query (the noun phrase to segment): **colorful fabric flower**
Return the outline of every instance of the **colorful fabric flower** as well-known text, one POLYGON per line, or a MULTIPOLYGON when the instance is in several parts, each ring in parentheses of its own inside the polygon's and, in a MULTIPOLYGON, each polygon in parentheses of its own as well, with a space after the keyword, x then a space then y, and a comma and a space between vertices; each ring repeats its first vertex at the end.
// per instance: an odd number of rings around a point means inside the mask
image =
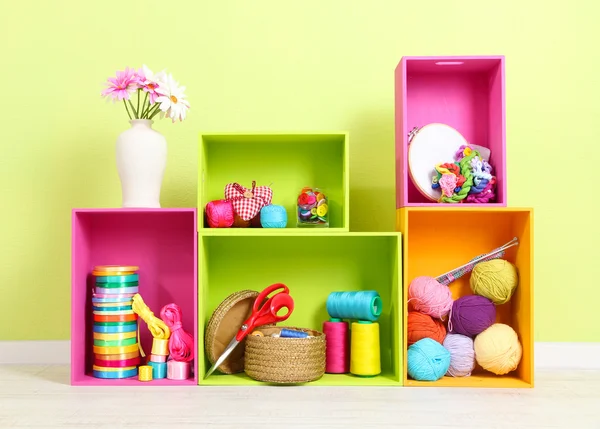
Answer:
POLYGON ((144 92, 148 93, 149 99, 150 104, 155 104, 156 100, 160 95, 157 91, 161 84, 166 79, 166 75, 164 71, 155 74, 145 65, 137 72, 142 78, 140 86, 144 92))
POLYGON ((160 95, 156 98, 156 102, 160 104, 160 109, 164 115, 172 119, 172 123, 178 119, 181 121, 185 120, 187 110, 191 107, 188 102, 184 93, 185 87, 178 84, 173 78, 170 73, 155 91, 160 95))
POLYGON ((128 67, 123 71, 116 71, 116 77, 107 78, 107 87, 102 92, 102 96, 111 98, 115 101, 129 100, 132 93, 134 93, 137 89, 137 76, 135 70, 128 67))

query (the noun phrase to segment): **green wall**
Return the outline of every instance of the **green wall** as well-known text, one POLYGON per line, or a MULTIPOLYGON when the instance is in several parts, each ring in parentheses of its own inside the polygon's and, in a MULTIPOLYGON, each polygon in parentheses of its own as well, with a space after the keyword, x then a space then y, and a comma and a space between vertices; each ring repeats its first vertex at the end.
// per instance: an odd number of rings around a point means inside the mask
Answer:
POLYGON ((159 122, 154 126, 168 138, 169 156, 162 197, 163 207, 195 207, 198 136, 201 131, 349 130, 351 138, 351 229, 356 230, 393 230, 395 214, 394 177, 394 69, 402 55, 470 55, 503 54, 507 57, 507 131, 509 166, 509 205, 535 207, 535 338, 539 341, 600 341, 595 315, 600 290, 592 279, 600 233, 594 214, 598 179, 595 160, 600 154, 598 65, 598 8, 596 1, 528 1, 301 1, 102 1, 67 0, 59 2, 26 1, 6 3, 0 15, 0 45, 2 96, 0 107, 2 230, 0 294, 0 340, 68 339, 70 322, 70 210, 74 207, 119 207, 121 199, 114 152, 116 136, 128 126, 123 105, 106 104, 99 96, 104 80, 118 69, 145 63, 153 69, 167 68, 186 87, 192 107, 185 123, 159 122))

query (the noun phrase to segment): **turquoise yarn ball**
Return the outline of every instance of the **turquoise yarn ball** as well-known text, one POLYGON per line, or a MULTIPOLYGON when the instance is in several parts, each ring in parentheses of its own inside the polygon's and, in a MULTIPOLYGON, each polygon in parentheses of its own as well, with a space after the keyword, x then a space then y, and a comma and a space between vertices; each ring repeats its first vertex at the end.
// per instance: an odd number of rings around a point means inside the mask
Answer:
POLYGON ((285 228, 287 225, 287 214, 286 210, 283 206, 277 205, 267 205, 262 208, 260 214, 260 221, 263 228, 285 228))
POLYGON ((443 377, 449 369, 451 357, 450 352, 438 342, 430 338, 424 338, 412 344, 408 349, 407 358, 407 371, 409 376, 415 380, 422 381, 436 381, 443 377))

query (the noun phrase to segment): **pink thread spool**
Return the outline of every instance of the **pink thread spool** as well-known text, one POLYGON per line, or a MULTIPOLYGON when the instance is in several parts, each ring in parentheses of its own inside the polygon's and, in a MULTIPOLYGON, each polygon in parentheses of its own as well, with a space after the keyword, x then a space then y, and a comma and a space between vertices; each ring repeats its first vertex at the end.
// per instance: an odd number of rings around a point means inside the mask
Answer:
POLYGON ((232 226, 235 218, 232 202, 228 200, 217 200, 209 202, 206 206, 206 216, 209 227, 214 228, 228 228, 232 226))
POLYGON ((350 352, 349 347, 349 337, 348 322, 333 318, 323 323, 323 331, 326 337, 326 373, 336 374, 349 373, 350 352))

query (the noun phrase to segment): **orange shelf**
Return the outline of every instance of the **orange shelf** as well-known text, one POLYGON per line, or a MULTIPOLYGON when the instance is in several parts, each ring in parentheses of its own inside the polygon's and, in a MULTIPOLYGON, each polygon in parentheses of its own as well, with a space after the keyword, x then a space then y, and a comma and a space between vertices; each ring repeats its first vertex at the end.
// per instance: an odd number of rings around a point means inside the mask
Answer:
MULTIPOLYGON (((481 208, 459 207, 446 205, 442 207, 416 207, 397 209, 397 229, 403 233, 403 306, 404 333, 403 338, 403 382, 404 386, 453 387, 533 387, 534 381, 533 330, 533 210, 529 208, 481 208), (472 376, 459 378, 445 377, 435 382, 422 382, 409 379, 407 375, 407 340, 408 288, 412 279, 418 276, 436 277, 462 265, 478 255, 488 252, 510 241, 514 237, 518 237, 519 245, 508 249, 504 258, 516 265, 519 273, 519 284, 510 301, 497 307, 497 322, 508 324, 516 331, 523 347, 523 354, 519 368, 501 377, 477 367, 472 376)), ((472 293, 469 284, 470 273, 449 284, 454 299, 472 293)))

